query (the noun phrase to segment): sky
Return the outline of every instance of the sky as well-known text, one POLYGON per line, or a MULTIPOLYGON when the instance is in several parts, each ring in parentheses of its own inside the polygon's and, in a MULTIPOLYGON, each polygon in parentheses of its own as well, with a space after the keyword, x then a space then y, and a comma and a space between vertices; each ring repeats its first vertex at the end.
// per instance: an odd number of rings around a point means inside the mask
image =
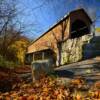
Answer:
MULTIPOLYGON (((27 26, 25 33, 29 38, 35 38, 39 36, 49 29, 52 25, 56 23, 65 15, 69 12, 76 9, 80 7, 85 7, 85 9, 88 13, 91 17, 92 15, 92 19, 94 19, 95 11, 96 13, 96 17, 99 16, 100 16, 100 0, 19 0, 18 5, 18 9, 22 10, 22 12, 19 17, 19 18, 21 21, 22 22, 27 26)), ((99 18, 96 22, 96 27, 100 27, 100 20, 99 18)))

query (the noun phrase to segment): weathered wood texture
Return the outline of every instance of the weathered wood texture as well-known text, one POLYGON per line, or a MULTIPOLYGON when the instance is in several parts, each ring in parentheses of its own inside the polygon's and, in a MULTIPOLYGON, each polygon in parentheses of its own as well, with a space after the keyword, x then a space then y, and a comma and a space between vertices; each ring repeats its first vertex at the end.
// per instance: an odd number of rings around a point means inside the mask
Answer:
MULTIPOLYGON (((65 48, 62 48, 62 46, 57 44, 59 44, 59 42, 65 41, 65 43, 68 43, 66 42, 67 40, 71 42, 73 41, 75 42, 74 44, 79 46, 79 44, 81 49, 82 47, 82 46, 79 42, 77 45, 76 41, 79 40, 78 38, 73 40, 74 39, 70 39, 71 32, 72 26, 72 25, 76 20, 80 20, 84 22, 86 24, 86 28, 87 26, 90 30, 91 20, 84 10, 82 9, 78 9, 80 10, 76 10, 71 12, 66 16, 62 19, 56 24, 41 36, 37 39, 28 47, 27 54, 33 53, 35 52, 42 51, 47 49, 51 49, 54 53, 55 52, 57 60, 56 58, 56 60, 57 62, 62 61, 63 57, 62 58, 62 54, 63 56, 62 51, 65 51, 62 49, 66 49, 65 50, 69 49, 68 45, 72 44, 70 43, 66 44, 66 48, 65 46, 65 48)), ((75 49, 77 49, 76 47, 78 46, 74 46, 75 49)), ((74 55, 76 53, 73 53, 73 57, 74 55)), ((66 55, 65 59, 67 57, 66 55)), ((79 51, 81 54, 80 50, 79 51)), ((64 64, 63 62, 62 64, 64 64)))
MULTIPOLYGON (((62 29, 62 23, 64 22, 61 23, 54 28, 50 30, 50 31, 46 33, 37 40, 34 42, 33 43, 33 44, 28 47, 28 53, 36 52, 42 50, 49 49, 49 48, 56 52, 58 51, 56 51, 57 47, 57 42, 60 41, 61 41, 62 35, 61 31, 62 29)), ((69 20, 67 19, 65 19, 68 20, 68 22, 66 21, 67 23, 65 24, 67 24, 66 28, 66 32, 64 34, 64 39, 68 37, 69 29, 69 24, 70 24, 69 20)))

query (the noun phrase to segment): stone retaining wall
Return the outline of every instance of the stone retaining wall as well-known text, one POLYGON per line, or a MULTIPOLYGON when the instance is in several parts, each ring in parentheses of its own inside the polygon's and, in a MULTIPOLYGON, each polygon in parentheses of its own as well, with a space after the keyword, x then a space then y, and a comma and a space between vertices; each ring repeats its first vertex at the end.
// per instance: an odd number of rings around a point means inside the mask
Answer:
POLYGON ((89 42, 92 37, 93 36, 88 35, 84 35, 84 36, 77 38, 73 39, 69 39, 62 43, 61 59, 61 65, 65 64, 70 63, 76 62, 82 60, 83 56, 83 46, 88 43, 89 43, 89 42))

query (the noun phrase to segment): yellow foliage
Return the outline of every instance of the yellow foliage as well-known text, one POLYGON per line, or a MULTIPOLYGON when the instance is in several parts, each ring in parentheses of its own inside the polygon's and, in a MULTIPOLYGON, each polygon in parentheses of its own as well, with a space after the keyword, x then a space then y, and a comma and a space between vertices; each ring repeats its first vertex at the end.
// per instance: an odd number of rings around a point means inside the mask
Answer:
POLYGON ((23 39, 16 41, 9 47, 13 49, 14 49, 18 62, 19 63, 24 64, 25 57, 26 49, 28 45, 28 41, 26 40, 21 40, 23 39))

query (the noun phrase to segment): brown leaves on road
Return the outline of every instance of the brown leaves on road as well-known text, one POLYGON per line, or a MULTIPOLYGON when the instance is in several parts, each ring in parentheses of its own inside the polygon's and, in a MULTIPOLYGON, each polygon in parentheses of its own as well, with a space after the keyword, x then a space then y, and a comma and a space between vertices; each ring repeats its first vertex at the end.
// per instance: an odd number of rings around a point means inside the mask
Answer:
MULTIPOLYGON (((45 77, 43 78, 40 79, 42 80, 39 80, 34 83, 27 84, 23 83, 19 85, 21 86, 16 90, 4 93, 0 93, 0 100, 100 100, 100 92, 99 88, 94 89, 94 90, 90 88, 91 89, 85 90, 83 90, 84 86, 87 85, 85 82, 86 81, 79 78, 80 79, 73 79, 70 83, 70 84, 66 86, 62 85, 58 85, 56 79, 57 78, 45 77)), ((95 83, 94 88, 96 85, 97 87, 99 83, 95 83)))

